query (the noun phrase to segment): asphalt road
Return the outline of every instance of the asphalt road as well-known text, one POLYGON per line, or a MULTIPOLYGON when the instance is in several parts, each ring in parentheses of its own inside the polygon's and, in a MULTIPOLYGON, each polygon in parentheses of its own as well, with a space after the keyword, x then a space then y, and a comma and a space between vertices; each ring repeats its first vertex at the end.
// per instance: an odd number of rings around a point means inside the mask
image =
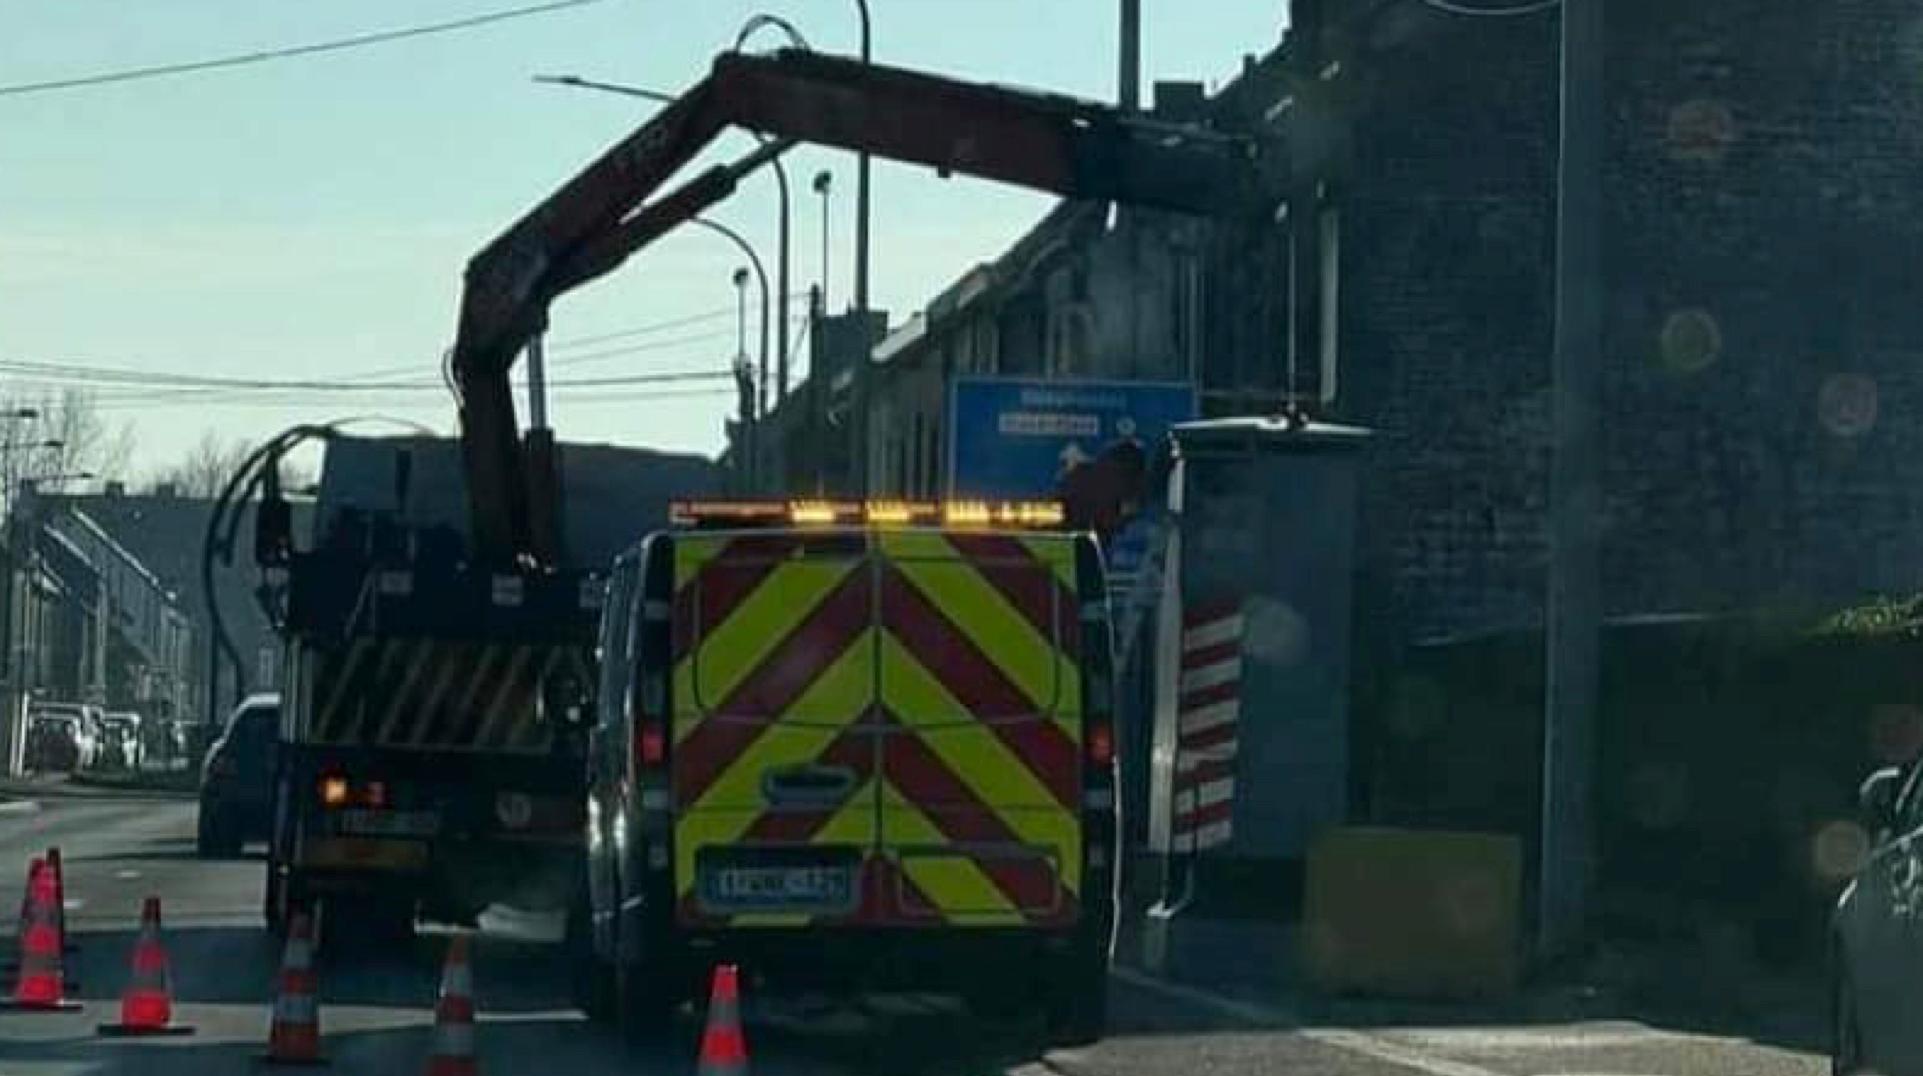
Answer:
MULTIPOLYGON (((754 1071, 762 1076, 1200 1076, 1281 1073, 1338 1076, 1811 1076, 1828 1070, 1822 1059, 1795 1049, 1624 1021, 1527 1022, 1488 1026, 1424 1026, 1375 1011, 1365 1026, 1301 1021, 1284 1000, 1240 1001, 1124 971, 1113 980, 1114 1033, 1090 1049, 1043 1052, 1034 1026, 985 1024, 936 997, 895 996, 810 1006, 748 998, 748 1033, 754 1071)), ((0 1013, 0 1076, 202 1076, 258 1072, 278 951, 259 926, 261 865, 257 858, 211 863, 194 857, 192 803, 120 797, 67 798, 57 793, 33 801, 0 801, 0 903, 10 907, 28 856, 58 844, 67 865, 69 920, 80 950, 69 962, 85 1012, 53 1015, 0 1013), (161 896, 180 1020, 198 1028, 193 1037, 140 1041, 101 1039, 94 1025, 114 1018, 142 897, 161 896)), ((549 926, 504 915, 490 919, 475 949, 482 1073, 611 1074, 693 1072, 697 1029, 689 1019, 661 1046, 637 1050, 589 1024, 567 1005, 563 969, 540 937, 549 926)), ((425 930, 409 949, 331 953, 320 968, 324 1047, 334 1071, 376 1076, 423 1072, 444 934, 425 930)))

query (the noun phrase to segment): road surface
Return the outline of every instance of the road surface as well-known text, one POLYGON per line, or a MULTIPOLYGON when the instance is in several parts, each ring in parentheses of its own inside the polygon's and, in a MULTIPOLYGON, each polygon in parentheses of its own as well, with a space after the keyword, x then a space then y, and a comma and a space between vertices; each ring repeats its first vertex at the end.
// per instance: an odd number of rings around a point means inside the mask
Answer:
MULTIPOLYGON (((749 998, 748 1035, 757 1076, 1204 1076, 1280 1073, 1337 1076, 1811 1076, 1828 1070, 1820 1058, 1796 1050, 1621 1021, 1458 1027, 1304 1025, 1280 999, 1257 1004, 1167 984, 1124 969, 1113 980, 1114 1034, 1097 1047, 1044 1052, 1032 1026, 984 1024, 937 997, 885 997, 813 1008, 749 998)), ((120 797, 71 798, 55 792, 36 801, 0 801, 0 901, 12 901, 28 856, 58 844, 67 863, 69 918, 81 949, 70 961, 86 1011, 54 1015, 0 1013, 0 1075, 9 1076, 202 1076, 256 1072, 268 1019, 269 988, 280 954, 259 927, 260 861, 200 861, 192 849, 194 806, 188 802, 120 797), (94 1025, 114 1018, 142 897, 161 896, 180 1019, 198 1028, 193 1037, 138 1041, 99 1039, 94 1025)), ((611 1074, 693 1072, 697 1030, 689 1019, 666 1044, 637 1051, 570 1009, 562 970, 537 938, 546 926, 503 916, 490 919, 475 949, 482 1073, 611 1074)), ((444 934, 426 930, 407 951, 341 953, 324 961, 320 970, 324 1048, 336 1072, 381 1076, 423 1072, 444 934)))

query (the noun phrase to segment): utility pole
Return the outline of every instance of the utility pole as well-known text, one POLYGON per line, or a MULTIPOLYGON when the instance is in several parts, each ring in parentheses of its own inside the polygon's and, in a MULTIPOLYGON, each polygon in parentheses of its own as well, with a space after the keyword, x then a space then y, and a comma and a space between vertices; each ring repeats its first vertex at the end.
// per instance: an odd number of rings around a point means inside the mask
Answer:
POLYGON ((813 492, 817 495, 824 493, 826 469, 825 408, 827 397, 821 363, 823 352, 824 285, 816 284, 809 289, 809 367, 806 382, 806 417, 804 455, 813 476, 813 492))
POLYGON ((1556 316, 1552 385, 1552 467, 1550 497, 1550 563, 1547 589, 1538 958, 1570 955, 1584 938, 1594 866, 1593 776, 1601 630, 1598 533, 1602 502, 1597 441, 1604 281, 1600 253, 1604 142, 1604 0, 1563 0, 1556 316))
POLYGON ((1120 0, 1119 67, 1118 103, 1123 111, 1136 112, 1140 105, 1141 63, 1141 0, 1120 0))
MULTIPOLYGON (((1299 369, 1304 362, 1313 362, 1320 352, 1322 276, 1321 231, 1323 184, 1320 175, 1312 173, 1293 177, 1287 216, 1290 245, 1287 299, 1289 334, 1287 357, 1286 405, 1292 418, 1299 415, 1299 369)), ((1304 84, 1320 89, 1325 60, 1323 46, 1326 0, 1292 0, 1289 33, 1293 50, 1292 63, 1304 84)))
MULTIPOLYGON (((853 465, 854 474, 853 493, 864 498, 868 491, 869 424, 868 417, 873 339, 869 331, 870 279, 871 156, 863 151, 857 158, 857 182, 855 274, 855 308, 859 336, 854 355, 856 365, 851 383, 850 425, 855 434, 853 465)), ((868 0, 856 0, 860 18, 860 58, 865 70, 872 63, 872 26, 868 0)))

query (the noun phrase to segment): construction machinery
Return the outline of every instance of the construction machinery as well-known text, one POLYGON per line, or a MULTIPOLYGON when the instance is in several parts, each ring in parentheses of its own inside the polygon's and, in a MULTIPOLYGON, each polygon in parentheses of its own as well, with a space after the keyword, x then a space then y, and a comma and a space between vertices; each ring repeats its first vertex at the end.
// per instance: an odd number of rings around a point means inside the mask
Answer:
POLYGON ((519 354, 543 334, 554 299, 615 269, 638 251, 732 194, 741 179, 801 142, 830 146, 1082 199, 1177 212, 1271 222, 1279 191, 1289 183, 1287 158, 1266 139, 1171 124, 1086 101, 1035 91, 983 84, 789 49, 769 56, 728 52, 716 58, 710 74, 597 159, 470 260, 449 367, 459 400, 472 525, 485 558, 551 563, 559 537, 552 433, 538 420, 523 440, 518 431, 510 375, 519 354), (758 148, 730 164, 714 166, 654 199, 684 166, 730 126, 760 135, 758 148))
POLYGON ((601 570, 637 526, 666 518, 668 490, 707 487, 714 468, 704 460, 601 446, 570 447, 569 485, 577 494, 567 547, 550 564, 480 559, 468 541, 458 446, 446 438, 357 438, 322 429, 325 452, 309 535, 297 535, 274 469, 281 450, 274 445, 236 480, 259 488, 255 556, 263 571, 262 600, 284 643, 264 905, 267 922, 279 931, 303 911, 314 918, 323 945, 339 926, 374 935, 402 933, 419 918, 469 924, 491 903, 556 912, 566 906, 580 872, 586 708, 590 705, 594 635, 601 601, 601 570))
MULTIPOLYGON (((1023 953, 1043 958, 1051 1027, 1081 1041, 1101 1033, 1100 1002, 1114 916, 1113 672, 1099 554, 1092 540, 869 527, 870 520, 814 535, 798 515, 765 532, 653 538, 616 564, 616 597, 602 626, 599 718, 590 734, 589 875, 574 926, 585 1004, 645 1027, 689 993, 692 945, 767 957, 787 942, 823 954, 811 928, 828 921, 843 956, 864 938, 884 949, 907 934, 970 954, 1007 944, 977 988, 1006 999, 1026 973, 1023 953), (699 630, 672 628, 686 595, 760 592, 742 579, 818 580, 811 573, 921 604, 872 624, 868 609, 849 619, 850 652, 968 622, 976 643, 930 644, 929 662, 993 641, 1014 668, 1051 670, 1034 697, 1011 689, 1001 710, 950 714, 943 691, 970 692, 971 683, 911 691, 934 682, 914 660, 873 657, 882 682, 823 701, 710 698, 682 655, 709 651, 699 630), (872 833, 828 826, 822 841, 794 839, 770 852, 766 835, 837 817, 857 803, 878 804, 872 833), (995 590, 1039 593, 1028 638, 994 620, 995 590), (822 705, 852 725, 817 758, 822 705), (786 543, 821 554, 786 566, 756 552, 786 543), (960 794, 954 766, 993 787, 960 794), (719 583, 689 557, 725 561, 719 583), (698 785, 725 772, 725 795, 698 785)), ((532 393, 533 429, 519 435, 509 374, 524 349, 537 358, 550 304, 730 195, 742 177, 804 141, 1085 199, 1191 214, 1251 218, 1268 227, 1288 163, 1259 139, 1167 123, 1087 102, 797 51, 718 56, 708 76, 562 186, 470 261, 449 369, 459 400, 469 513, 480 559, 491 564, 550 565, 562 546, 554 442, 532 393), (730 126, 759 136, 754 151, 660 194, 679 171, 730 126)), ((718 660, 739 674, 766 645, 746 639, 718 660)))

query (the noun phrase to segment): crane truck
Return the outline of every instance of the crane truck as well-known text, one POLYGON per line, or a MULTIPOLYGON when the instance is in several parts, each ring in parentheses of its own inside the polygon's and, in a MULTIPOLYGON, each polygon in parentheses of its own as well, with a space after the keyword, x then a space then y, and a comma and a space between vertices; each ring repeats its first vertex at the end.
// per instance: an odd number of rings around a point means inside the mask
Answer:
MULTIPOLYGON (((649 536, 623 556, 599 637, 600 685, 587 780, 588 899, 575 915, 583 1004, 632 1028, 652 1027, 690 991, 702 960, 738 953, 763 972, 794 972, 831 955, 860 975, 893 968, 958 969, 993 996, 1020 998, 1038 981, 1057 1037, 1082 1041, 1101 1033, 1103 981, 1117 912, 1109 625, 1094 542, 1025 537, 993 508, 857 504, 836 506, 727 506, 689 514, 691 527, 722 521, 723 533, 649 536), (733 703, 711 678, 750 667, 772 637, 747 636, 711 651, 697 627, 724 591, 730 602, 787 609, 784 586, 807 589, 813 574, 900 597, 880 613, 849 612, 840 641, 881 648, 879 686, 833 696, 851 731, 815 758, 823 702, 809 695, 733 703), (927 662, 997 646, 1007 668, 1058 670, 1034 678, 1056 686, 965 713, 945 697, 992 692, 995 666, 913 680, 914 663, 886 658, 888 639, 928 639, 927 662), (992 625, 1008 594, 1030 594, 1032 646, 992 625), (792 838, 806 821, 825 822, 825 845, 792 838), (864 801, 882 821, 862 830, 864 801), (922 762, 920 788, 901 769, 922 762), (929 759, 965 747, 971 758, 929 759), (703 574, 703 555, 724 566, 703 574)), ((540 341, 554 299, 602 275, 731 193, 742 178, 803 141, 1081 198, 1274 226, 1276 204, 1298 189, 1287 152, 1265 137, 1171 124, 1070 98, 791 50, 769 55, 722 54, 707 75, 514 224, 470 261, 449 370, 457 387, 472 529, 485 555, 498 562, 547 564, 557 544, 552 436, 539 426, 520 436, 509 377, 519 353, 540 341), (757 134, 759 147, 661 194, 680 170, 730 126, 757 134)), ((771 656, 776 680, 798 669, 771 656)))

